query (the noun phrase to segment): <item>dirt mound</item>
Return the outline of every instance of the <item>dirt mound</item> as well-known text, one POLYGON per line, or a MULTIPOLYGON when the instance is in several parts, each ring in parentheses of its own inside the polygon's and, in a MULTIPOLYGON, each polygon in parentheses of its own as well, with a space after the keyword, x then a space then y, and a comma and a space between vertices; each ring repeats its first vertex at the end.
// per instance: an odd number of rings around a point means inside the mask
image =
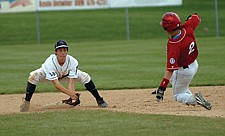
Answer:
MULTIPOLYGON (((150 93, 156 89, 143 89, 121 90, 103 90, 99 91, 109 105, 109 108, 98 108, 95 100, 93 96, 87 91, 80 92, 81 94, 81 105, 74 107, 61 103, 61 99, 65 99, 69 98, 64 94, 60 93, 35 93, 32 98, 30 110, 28 113, 39 112, 58 111, 73 110, 100 109, 105 110, 109 110, 123 112, 130 112, 148 114, 157 114, 178 115, 199 116, 214 117, 218 117, 225 118, 225 86, 208 86, 204 87, 192 87, 190 88, 193 93, 201 92, 206 99, 211 102, 212 106, 213 106, 211 110, 207 110, 202 107, 198 105, 194 107, 185 105, 177 102, 173 99, 171 89, 169 87, 165 93, 164 101, 160 102, 156 102, 155 96, 150 93)), ((22 98, 26 94, 16 94, 12 95, 0 95, 0 115, 11 114, 16 114, 20 113, 19 108, 22 103, 22 98)))

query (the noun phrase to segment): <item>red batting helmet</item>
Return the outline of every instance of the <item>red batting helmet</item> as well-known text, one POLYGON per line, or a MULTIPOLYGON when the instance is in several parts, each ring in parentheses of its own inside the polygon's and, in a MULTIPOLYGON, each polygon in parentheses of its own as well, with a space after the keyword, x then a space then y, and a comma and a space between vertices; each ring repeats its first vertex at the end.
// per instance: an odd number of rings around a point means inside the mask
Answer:
POLYGON ((181 22, 179 17, 176 13, 172 12, 169 12, 165 13, 162 17, 162 21, 160 23, 165 31, 169 32, 175 30, 180 27, 181 22))

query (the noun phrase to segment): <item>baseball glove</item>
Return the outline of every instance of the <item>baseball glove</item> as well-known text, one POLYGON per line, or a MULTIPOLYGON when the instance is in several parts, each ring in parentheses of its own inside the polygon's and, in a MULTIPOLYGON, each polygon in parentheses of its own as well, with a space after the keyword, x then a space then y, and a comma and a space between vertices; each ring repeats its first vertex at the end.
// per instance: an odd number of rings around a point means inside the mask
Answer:
POLYGON ((81 93, 75 93, 75 95, 76 95, 78 99, 74 100, 70 97, 69 99, 63 100, 62 99, 62 103, 69 104, 67 105, 78 106, 76 105, 80 104, 80 98, 79 100, 80 94, 81 93))
POLYGON ((151 94, 156 94, 156 90, 154 92, 153 90, 151 94))

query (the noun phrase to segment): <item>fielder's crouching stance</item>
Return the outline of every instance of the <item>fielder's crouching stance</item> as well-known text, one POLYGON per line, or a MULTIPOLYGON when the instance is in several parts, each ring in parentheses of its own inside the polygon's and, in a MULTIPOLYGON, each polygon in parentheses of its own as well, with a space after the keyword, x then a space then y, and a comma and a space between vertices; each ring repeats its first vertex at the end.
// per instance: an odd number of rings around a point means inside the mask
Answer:
POLYGON ((165 31, 171 36, 168 41, 167 46, 167 66, 165 74, 156 93, 156 97, 158 102, 163 99, 164 93, 169 82, 169 79, 172 86, 173 94, 176 101, 189 105, 194 105, 198 104, 209 110, 210 110, 212 106, 209 102, 204 99, 201 93, 192 94, 192 93, 189 89, 189 85, 197 71, 198 67, 197 57, 198 55, 198 50, 195 38, 194 33, 195 28, 200 24, 201 20, 197 14, 193 14, 188 17, 185 23, 181 25, 181 22, 179 17, 176 13, 172 12, 167 12, 162 16, 162 20, 160 23, 165 31))
POLYGON ((56 42, 55 47, 55 54, 51 54, 45 61, 40 68, 31 72, 29 78, 28 76, 28 81, 26 91, 25 101, 23 103, 20 107, 20 111, 23 112, 29 111, 30 103, 30 101, 38 83, 38 82, 45 81, 43 80, 51 81, 58 90, 70 96, 70 98, 66 100, 61 101, 67 104, 77 106, 75 105, 80 104, 80 102, 79 98, 80 94, 76 93, 75 92, 74 83, 77 81, 82 83, 86 88, 95 98, 99 107, 107 107, 108 105, 99 94, 91 78, 88 73, 78 70, 78 61, 73 57, 69 55, 68 56, 68 51, 69 47, 66 41, 62 40, 60 40, 56 42), (59 81, 64 80, 68 81, 68 85, 66 89, 59 81))

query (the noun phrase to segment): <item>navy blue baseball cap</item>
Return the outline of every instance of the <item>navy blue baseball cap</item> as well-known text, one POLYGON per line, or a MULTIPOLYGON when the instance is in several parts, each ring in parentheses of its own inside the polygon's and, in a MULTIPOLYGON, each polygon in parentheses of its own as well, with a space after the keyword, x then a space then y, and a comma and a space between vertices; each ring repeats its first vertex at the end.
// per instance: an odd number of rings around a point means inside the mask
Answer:
POLYGON ((55 47, 55 51, 56 50, 60 48, 69 48, 69 47, 66 41, 64 40, 58 40, 56 43, 54 49, 55 47))

